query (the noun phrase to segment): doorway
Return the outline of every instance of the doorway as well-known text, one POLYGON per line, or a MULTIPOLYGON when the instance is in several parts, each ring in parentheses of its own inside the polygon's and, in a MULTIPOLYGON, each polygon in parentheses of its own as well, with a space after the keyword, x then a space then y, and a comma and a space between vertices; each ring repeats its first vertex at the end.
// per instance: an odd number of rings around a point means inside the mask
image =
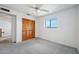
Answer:
POLYGON ((22 18, 22 40, 25 41, 23 40, 28 40, 34 38, 35 38, 35 21, 33 20, 22 18))
POLYGON ((16 42, 16 39, 15 35, 16 37, 16 31, 15 33, 16 29, 16 24, 15 19, 16 21, 16 16, 15 15, 11 15, 3 12, 0 12, 0 43, 9 43, 16 42))

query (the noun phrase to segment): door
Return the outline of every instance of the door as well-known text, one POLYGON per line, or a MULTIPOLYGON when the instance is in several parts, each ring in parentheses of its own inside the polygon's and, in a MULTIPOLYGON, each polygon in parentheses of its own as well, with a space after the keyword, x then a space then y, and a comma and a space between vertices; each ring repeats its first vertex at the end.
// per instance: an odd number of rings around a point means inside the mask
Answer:
POLYGON ((0 27, 0 37, 2 37, 2 29, 0 27))
POLYGON ((31 20, 30 20, 23 18, 22 25, 22 38, 23 40, 27 40, 30 39, 35 38, 35 21, 31 20))

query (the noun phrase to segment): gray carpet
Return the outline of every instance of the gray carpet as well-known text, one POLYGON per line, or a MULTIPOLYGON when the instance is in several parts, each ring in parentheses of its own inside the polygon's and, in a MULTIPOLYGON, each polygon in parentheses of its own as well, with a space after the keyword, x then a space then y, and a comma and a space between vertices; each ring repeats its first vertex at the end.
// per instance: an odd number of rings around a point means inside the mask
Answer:
MULTIPOLYGON (((76 50, 76 48, 68 47, 69 46, 61 45, 61 44, 58 44, 47 40, 41 39, 40 38, 36 38, 32 40, 28 40, 21 43, 9 43, 8 41, 7 43, 2 43, 0 42, 0 54, 78 54, 77 50, 76 50)), ((6 41, 5 42, 6 42, 6 41)))

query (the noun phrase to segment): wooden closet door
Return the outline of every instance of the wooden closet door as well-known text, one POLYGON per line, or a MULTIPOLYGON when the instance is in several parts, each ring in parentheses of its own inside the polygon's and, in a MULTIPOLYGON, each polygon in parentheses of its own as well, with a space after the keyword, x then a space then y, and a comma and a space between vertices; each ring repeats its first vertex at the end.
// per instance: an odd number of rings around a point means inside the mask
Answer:
POLYGON ((32 21, 32 37, 35 38, 35 21, 32 21))
POLYGON ((23 31, 22 38, 24 40, 26 40, 31 39, 35 37, 35 21, 24 19, 23 20, 23 27, 22 25, 23 30, 22 33, 23 31))
POLYGON ((30 38, 35 38, 35 21, 30 20, 29 22, 30 26, 30 31, 29 29, 30 34, 29 32, 30 38))
POLYGON ((25 40, 27 39, 27 31, 28 21, 25 19, 23 19, 22 22, 22 39, 25 40))

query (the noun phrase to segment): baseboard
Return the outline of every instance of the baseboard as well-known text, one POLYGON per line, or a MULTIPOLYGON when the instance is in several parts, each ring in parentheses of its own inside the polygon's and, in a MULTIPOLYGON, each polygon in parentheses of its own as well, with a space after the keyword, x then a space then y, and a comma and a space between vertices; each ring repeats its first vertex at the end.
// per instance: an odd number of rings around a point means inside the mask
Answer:
POLYGON ((43 38, 39 37, 36 38, 43 39, 56 43, 62 45, 73 48, 77 49, 77 47, 69 46, 70 45, 65 45, 65 44, 54 41, 43 38))

